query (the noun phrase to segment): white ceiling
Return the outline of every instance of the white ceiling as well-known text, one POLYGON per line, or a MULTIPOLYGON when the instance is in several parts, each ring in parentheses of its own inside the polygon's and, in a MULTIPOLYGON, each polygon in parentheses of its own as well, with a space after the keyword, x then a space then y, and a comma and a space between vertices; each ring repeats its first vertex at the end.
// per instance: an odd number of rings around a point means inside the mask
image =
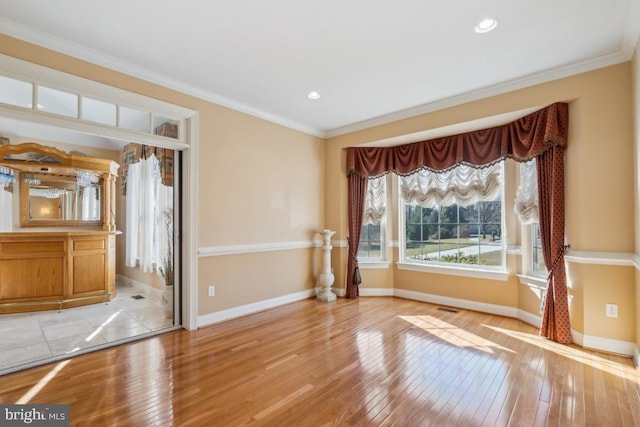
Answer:
POLYGON ((640 35, 640 0, 467 0, 449 1, 409 0, 200 0, 121 0, 99 1, 75 0, 1 0, 0 5, 0 32, 90 61, 319 136, 331 136, 549 80, 629 60, 640 35), (472 27, 484 17, 497 17, 500 26, 489 34, 476 34, 472 27), (317 90, 322 97, 314 102, 306 98, 307 91, 317 90))

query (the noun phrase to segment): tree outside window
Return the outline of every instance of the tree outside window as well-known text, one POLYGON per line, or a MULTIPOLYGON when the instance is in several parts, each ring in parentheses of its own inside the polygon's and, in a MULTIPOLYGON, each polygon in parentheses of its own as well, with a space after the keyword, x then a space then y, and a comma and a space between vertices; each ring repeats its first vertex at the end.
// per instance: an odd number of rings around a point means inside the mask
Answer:
POLYGON ((462 206, 455 204, 447 206, 437 205, 430 208, 422 207, 417 205, 405 204, 405 241, 404 256, 406 260, 413 262, 441 263, 492 266, 503 266, 502 215, 502 201, 500 195, 495 200, 478 202, 467 206, 462 206))

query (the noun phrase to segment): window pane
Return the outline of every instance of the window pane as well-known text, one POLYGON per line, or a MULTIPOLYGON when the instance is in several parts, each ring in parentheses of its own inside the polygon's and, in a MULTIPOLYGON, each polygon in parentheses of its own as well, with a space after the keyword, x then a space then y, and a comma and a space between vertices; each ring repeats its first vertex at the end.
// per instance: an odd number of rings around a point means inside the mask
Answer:
POLYGON ((449 223, 458 223, 458 205, 452 205, 450 206, 443 206, 441 209, 440 218, 440 222, 444 224, 449 223))
POLYGON ((90 98, 83 97, 81 100, 82 104, 82 119, 90 121, 109 125, 116 126, 116 114, 117 108, 115 104, 101 101, 90 98))
POLYGON ((379 224, 369 224, 362 227, 358 250, 357 256, 360 258, 376 258, 380 259, 382 255, 381 234, 381 229, 379 224))
POLYGON ((33 92, 33 85, 30 83, 18 80, 0 76, 0 102, 16 106, 27 108, 32 108, 33 92))
POLYGON ((76 118, 78 117, 78 96, 74 94, 46 87, 42 86, 38 86, 38 101, 37 110, 44 111, 51 113, 76 118))
POLYGON ((532 257, 532 271, 538 273, 546 273, 546 267, 544 263, 544 258, 542 250, 542 245, 541 241, 540 228, 538 223, 531 224, 532 257))
POLYGON ((119 106, 119 122, 118 126, 122 128, 149 133, 150 131, 150 113, 126 107, 119 106))
POLYGON ((439 244, 437 240, 430 240, 420 244, 420 255, 417 259, 424 261, 439 261, 439 244))
POLYGON ((502 221, 502 204, 500 199, 492 201, 487 201, 468 206, 459 206, 455 205, 431 208, 422 208, 418 206, 405 206, 405 259, 415 262, 437 262, 450 264, 499 266, 503 266, 502 221))
POLYGON ((478 204, 473 204, 473 205, 461 207, 459 209, 460 223, 478 224, 478 204))
POLYGON ((153 116, 153 124, 154 134, 175 139, 179 138, 179 121, 166 118, 158 116, 153 116))

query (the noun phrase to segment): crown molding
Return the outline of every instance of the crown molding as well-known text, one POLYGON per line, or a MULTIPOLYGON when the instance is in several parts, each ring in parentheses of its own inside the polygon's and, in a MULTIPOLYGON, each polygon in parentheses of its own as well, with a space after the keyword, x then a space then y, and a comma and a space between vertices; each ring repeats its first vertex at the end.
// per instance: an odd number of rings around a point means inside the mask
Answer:
POLYGON ((622 47, 622 51, 627 54, 630 59, 632 58, 640 38, 640 0, 631 0, 629 3, 629 8, 627 14, 627 20, 624 29, 622 47))
POLYGON ((455 95, 432 102, 329 130, 317 129, 255 108, 233 99, 210 92, 154 71, 111 56, 61 38, 55 37, 38 30, 0 17, 0 26, 3 34, 101 66, 175 90, 282 126, 325 139, 397 121, 520 89, 609 66, 630 60, 636 48, 640 34, 640 0, 631 0, 620 49, 616 52, 593 59, 574 63, 561 67, 543 71, 479 89, 455 95))
POLYGON ((536 85, 621 63, 630 60, 633 54, 633 49, 625 49, 590 60, 579 62, 529 75, 449 97, 407 109, 326 131, 326 139, 374 127, 432 112, 452 107, 536 85))
POLYGON ((0 17, 0 24, 1 32, 9 36, 58 52, 119 72, 207 101, 295 130, 325 139, 327 134, 322 130, 307 126, 282 117, 277 116, 255 108, 230 98, 210 92, 154 71, 111 56, 86 47, 80 44, 56 37, 30 27, 0 17))

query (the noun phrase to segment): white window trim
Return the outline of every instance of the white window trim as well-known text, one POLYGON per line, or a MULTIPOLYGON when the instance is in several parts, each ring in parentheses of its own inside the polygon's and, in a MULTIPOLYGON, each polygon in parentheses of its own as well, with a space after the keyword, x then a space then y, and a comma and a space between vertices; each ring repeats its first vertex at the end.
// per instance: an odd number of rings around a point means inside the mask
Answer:
POLYGON ((502 239, 503 243, 502 258, 502 267, 486 267, 478 266, 470 267, 460 264, 428 263, 414 263, 404 260, 406 243, 405 228, 405 202, 400 198, 399 183, 394 187, 397 192, 396 196, 398 203, 398 214, 399 256, 400 261, 396 263, 398 269, 412 271, 451 275, 504 281, 508 280, 509 274, 506 269, 506 259, 508 236, 507 236, 505 200, 505 169, 503 164, 502 178, 503 180, 501 191, 502 203, 502 239))
POLYGON ((401 270, 427 273, 448 275, 502 281, 507 281, 510 275, 506 270, 494 270, 457 266, 450 266, 430 264, 421 264, 405 262, 396 263, 398 269, 401 270))
POLYGON ((542 277, 530 276, 532 275, 517 274, 520 284, 541 289, 547 289, 547 282, 546 278, 542 277))
POLYGON ((61 72, 4 55, 0 55, 0 75, 31 84, 34 101, 31 108, 0 103, 0 116, 21 120, 32 121, 82 132, 95 133, 106 137, 121 138, 125 135, 131 136, 128 140, 139 141, 143 140, 161 147, 182 150, 188 148, 192 139, 189 135, 187 120, 195 115, 195 111, 173 104, 130 92, 80 77, 61 72), (128 129, 106 124, 95 122, 82 118, 81 97, 86 97, 116 105, 117 116, 121 107, 132 108, 150 113, 150 130, 145 132, 128 129), (78 109, 76 117, 70 117, 37 109, 37 94, 39 85, 78 96, 78 109), (153 134, 152 124, 154 116, 178 121, 178 138, 171 138, 153 134))
POLYGON ((358 265, 361 270, 368 270, 385 269, 389 269, 391 264, 391 263, 387 262, 375 261, 370 261, 366 259, 362 260, 358 260, 358 265))
POLYGON ((546 289, 546 272, 535 272, 533 269, 532 224, 521 224, 521 270, 523 274, 517 276, 521 278, 521 283, 536 286, 544 282, 544 286, 546 289), (529 278, 528 282, 524 283, 522 278, 529 278))

